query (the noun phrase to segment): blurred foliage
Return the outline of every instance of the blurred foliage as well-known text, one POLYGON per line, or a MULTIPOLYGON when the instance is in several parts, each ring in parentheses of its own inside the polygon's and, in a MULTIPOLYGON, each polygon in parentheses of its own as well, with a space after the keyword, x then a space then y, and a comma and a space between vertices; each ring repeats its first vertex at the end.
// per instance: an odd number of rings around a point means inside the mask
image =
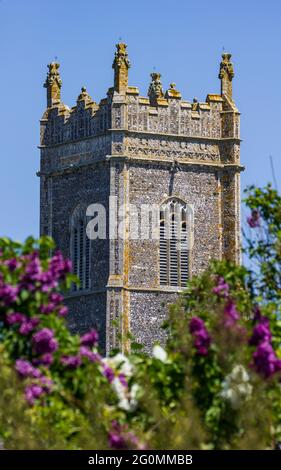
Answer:
POLYGON ((281 197, 269 186, 263 189, 248 187, 246 203, 251 212, 248 219, 249 229, 246 238, 246 254, 253 264, 253 270, 224 261, 213 261, 205 272, 192 278, 184 292, 170 309, 170 314, 164 325, 168 339, 165 349, 156 344, 151 356, 144 353, 140 344, 132 342, 131 354, 125 356, 113 350, 108 358, 99 354, 94 331, 81 337, 69 333, 64 316, 66 312, 61 295, 77 280, 71 273, 71 267, 61 254, 55 252, 53 241, 46 236, 37 241, 30 237, 23 245, 5 238, 0 240, 0 437, 7 449, 273 449, 281 440, 281 411, 280 388, 281 350, 280 346, 281 324, 280 315, 281 197))

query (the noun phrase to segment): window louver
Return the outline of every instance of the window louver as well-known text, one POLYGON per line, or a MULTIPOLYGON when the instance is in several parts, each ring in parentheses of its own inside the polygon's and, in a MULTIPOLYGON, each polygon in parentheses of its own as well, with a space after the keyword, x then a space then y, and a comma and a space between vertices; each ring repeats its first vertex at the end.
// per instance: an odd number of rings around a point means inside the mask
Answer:
POLYGON ((160 212, 160 285, 179 287, 184 287, 187 282, 189 274, 189 252, 188 235, 187 214, 186 205, 180 201, 174 199, 169 201, 161 207, 160 212))
POLYGON ((90 241, 86 234, 86 228, 84 220, 80 220, 74 225, 72 235, 72 253, 73 271, 75 275, 79 278, 80 284, 79 286, 73 284, 73 291, 82 290, 86 290, 90 288, 90 258, 91 254, 90 249, 90 241))

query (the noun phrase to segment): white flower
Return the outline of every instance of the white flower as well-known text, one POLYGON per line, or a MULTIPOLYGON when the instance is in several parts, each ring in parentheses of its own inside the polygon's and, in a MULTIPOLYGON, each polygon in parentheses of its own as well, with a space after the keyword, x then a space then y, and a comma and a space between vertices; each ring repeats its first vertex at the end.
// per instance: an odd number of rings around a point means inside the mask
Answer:
POLYGON ((123 385, 120 381, 118 377, 115 377, 112 383, 113 390, 114 390, 117 396, 119 401, 118 403, 118 407, 126 411, 133 411, 136 407, 138 403, 137 400, 137 395, 139 390, 139 386, 137 384, 133 384, 131 388, 132 389, 129 389, 123 385))
POLYGON ((253 386, 249 382, 250 379, 248 373, 242 365, 238 365, 233 368, 230 374, 228 374, 222 384, 222 390, 220 394, 222 398, 229 401, 233 409, 237 409, 241 406, 243 402, 249 399, 252 393, 253 386))
POLYGON ((125 375, 127 377, 131 377, 133 374, 133 366, 125 355, 121 353, 119 353, 114 356, 110 358, 108 358, 108 362, 110 366, 114 369, 118 369, 118 372, 125 375))
POLYGON ((164 363, 167 362, 168 357, 167 353, 161 346, 157 345, 156 344, 153 348, 153 352, 152 353, 154 358, 158 359, 159 360, 164 363))
POLYGON ((248 382, 249 380, 249 376, 247 372, 243 366, 241 365, 236 365, 233 369, 230 375, 230 377, 237 381, 238 382, 248 382))

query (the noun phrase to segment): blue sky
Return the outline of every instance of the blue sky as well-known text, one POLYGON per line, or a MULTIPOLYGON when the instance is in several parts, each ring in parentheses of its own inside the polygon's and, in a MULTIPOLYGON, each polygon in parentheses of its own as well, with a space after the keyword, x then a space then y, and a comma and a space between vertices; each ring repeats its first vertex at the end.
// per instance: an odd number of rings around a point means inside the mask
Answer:
POLYGON ((1 101, 0 121, 1 137, 0 197, 1 205, 0 234, 22 240, 30 234, 38 236, 39 206, 39 179, 35 176, 39 166, 39 120, 46 106, 45 90, 42 86, 46 76, 46 64, 58 57, 61 67, 63 101, 69 105, 74 105, 81 87, 85 85, 94 100, 98 101, 104 97, 113 80, 112 61, 116 42, 121 38, 127 43, 132 66, 130 70, 130 85, 138 86, 142 94, 146 94, 153 67, 162 74, 163 84, 166 89, 173 80, 185 99, 192 100, 195 96, 202 102, 208 93, 219 93, 218 68, 223 47, 232 53, 236 76, 233 83, 235 101, 241 113, 241 134, 243 141, 241 149, 241 161, 247 166, 242 178, 242 188, 249 184, 265 184, 272 178, 269 158, 272 154, 278 182, 281 174, 281 156, 279 148, 281 116, 281 61, 280 57, 281 43, 280 21, 281 17, 281 0, 238 0, 230 2, 223 0, 144 0, 140 1, 118 0, 0 0, 0 54, 1 70, 0 79, 1 101))

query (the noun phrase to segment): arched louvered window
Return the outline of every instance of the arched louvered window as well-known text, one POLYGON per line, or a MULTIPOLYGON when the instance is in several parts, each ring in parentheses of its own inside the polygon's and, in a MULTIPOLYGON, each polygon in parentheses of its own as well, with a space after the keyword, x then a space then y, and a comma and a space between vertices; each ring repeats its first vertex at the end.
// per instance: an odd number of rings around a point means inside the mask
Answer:
POLYGON ((71 224, 71 255, 73 266, 73 270, 74 274, 78 277, 80 281, 80 285, 78 286, 74 284, 73 289, 74 291, 83 290, 90 290, 90 272, 91 242, 86 233, 86 223, 84 215, 82 211, 77 209, 74 213, 72 217, 71 224))
POLYGON ((189 277, 190 265, 190 254, 193 225, 193 213, 188 205, 177 199, 170 199, 161 206, 160 211, 160 285, 167 286, 184 287, 189 277))

